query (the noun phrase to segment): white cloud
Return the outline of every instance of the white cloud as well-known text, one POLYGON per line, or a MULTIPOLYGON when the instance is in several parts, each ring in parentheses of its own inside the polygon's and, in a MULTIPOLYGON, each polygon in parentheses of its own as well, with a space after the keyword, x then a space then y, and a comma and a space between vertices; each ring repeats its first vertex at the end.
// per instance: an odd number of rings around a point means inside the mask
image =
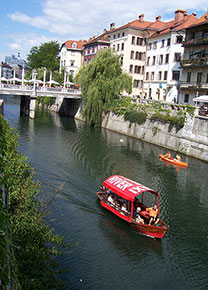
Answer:
POLYGON ((48 32, 60 35, 71 36, 78 39, 84 37, 82 36, 88 37, 97 33, 101 33, 103 29, 109 27, 110 22, 115 21, 117 25, 122 25, 137 18, 139 14, 145 14, 145 20, 153 20, 158 15, 162 16, 166 13, 171 13, 174 18, 174 11, 180 8, 187 9, 200 10, 206 9, 206 0, 183 0, 183 7, 181 7, 181 0, 169 0, 171 1, 161 0, 156 1, 152 0, 141 1, 135 0, 124 1, 122 0, 99 0, 101 1, 93 0, 90 1, 86 0, 76 0, 78 1, 70 0, 46 0, 42 2, 39 15, 32 17, 19 12, 15 12, 9 16, 12 21, 17 21, 40 29, 41 28, 48 30, 48 32))

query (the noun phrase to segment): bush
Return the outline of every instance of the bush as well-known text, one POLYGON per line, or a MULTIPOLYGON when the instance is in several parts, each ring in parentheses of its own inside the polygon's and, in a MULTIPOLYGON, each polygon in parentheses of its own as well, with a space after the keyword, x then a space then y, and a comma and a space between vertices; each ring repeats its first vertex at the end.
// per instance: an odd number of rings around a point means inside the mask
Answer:
POLYGON ((145 112, 138 111, 132 110, 130 111, 126 111, 124 115, 124 119, 125 121, 129 121, 131 123, 136 123, 140 125, 144 123, 146 121, 147 115, 145 112))

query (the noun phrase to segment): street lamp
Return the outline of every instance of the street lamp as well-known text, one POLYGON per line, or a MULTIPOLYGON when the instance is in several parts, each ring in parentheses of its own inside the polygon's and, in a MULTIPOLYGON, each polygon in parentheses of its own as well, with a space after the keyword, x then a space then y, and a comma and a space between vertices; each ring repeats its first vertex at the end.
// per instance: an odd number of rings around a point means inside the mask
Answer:
POLYGON ((34 69, 32 72, 32 78, 34 81, 34 85, 33 89, 35 92, 36 81, 37 71, 34 69))

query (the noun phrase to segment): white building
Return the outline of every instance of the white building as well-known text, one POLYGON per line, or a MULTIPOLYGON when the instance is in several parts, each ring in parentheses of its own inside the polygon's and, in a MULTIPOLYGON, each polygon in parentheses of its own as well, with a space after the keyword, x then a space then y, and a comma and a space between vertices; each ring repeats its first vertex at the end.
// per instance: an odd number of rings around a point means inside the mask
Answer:
POLYGON ((60 73, 62 69, 65 69, 67 73, 71 74, 74 77, 80 68, 82 64, 82 52, 83 46, 86 42, 87 41, 83 41, 79 40, 80 41, 72 40, 68 40, 61 45, 60 52, 60 73))
POLYGON ((146 66, 145 70, 144 93, 144 97, 156 100, 171 102, 176 102, 178 99, 178 83, 181 77, 181 70, 180 63, 184 50, 182 43, 184 39, 185 35, 185 28, 191 25, 197 21, 196 14, 188 15, 185 10, 175 10, 175 16, 174 20, 168 22, 163 25, 160 30, 150 36, 147 41, 146 66))
POLYGON ((148 21, 144 21, 144 16, 145 15, 141 14, 138 19, 131 22, 118 28, 114 28, 109 32, 110 38, 110 45, 120 56, 122 66, 124 72, 128 73, 132 76, 133 80, 133 88, 132 95, 139 97, 142 97, 143 93, 143 87, 145 67, 146 53, 146 41, 147 37, 160 30, 160 28, 164 26, 165 22, 160 22, 160 17, 156 17, 156 21, 152 22, 148 21))

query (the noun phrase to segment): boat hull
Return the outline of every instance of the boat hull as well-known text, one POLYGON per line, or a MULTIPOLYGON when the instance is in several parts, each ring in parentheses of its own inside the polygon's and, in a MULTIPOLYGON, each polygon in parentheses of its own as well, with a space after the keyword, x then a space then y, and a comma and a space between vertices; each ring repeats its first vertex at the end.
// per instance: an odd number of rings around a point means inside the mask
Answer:
POLYGON ((132 229, 144 235, 148 236, 152 238, 159 238, 161 239, 165 234, 168 229, 168 227, 165 223, 160 220, 158 226, 154 225, 142 224, 135 221, 130 218, 126 217, 126 216, 121 214, 114 208, 108 205, 108 204, 103 198, 103 193, 99 192, 96 193, 100 200, 100 204, 105 208, 122 219, 131 226, 132 229))
POLYGON ((180 166, 185 168, 189 165, 187 163, 173 159, 174 158, 167 158, 162 154, 159 155, 160 160, 163 160, 174 165, 180 166))

